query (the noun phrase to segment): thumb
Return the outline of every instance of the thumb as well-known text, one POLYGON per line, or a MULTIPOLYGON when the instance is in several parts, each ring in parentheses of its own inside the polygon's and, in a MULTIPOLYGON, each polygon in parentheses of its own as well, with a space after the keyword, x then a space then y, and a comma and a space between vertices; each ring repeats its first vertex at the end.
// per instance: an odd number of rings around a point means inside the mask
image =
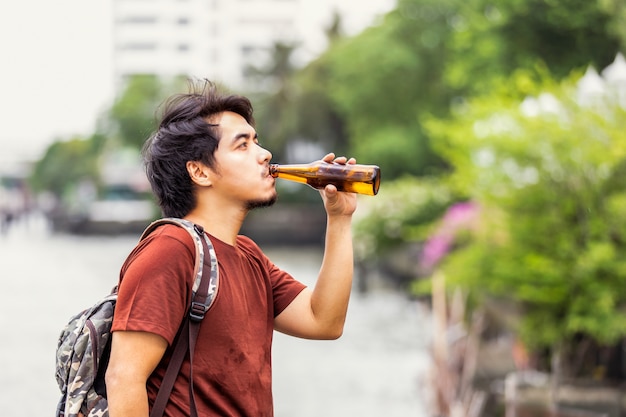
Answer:
POLYGON ((324 199, 327 206, 332 205, 336 203, 338 199, 338 194, 339 194, 337 189, 334 185, 330 184, 323 189, 323 199, 324 199))

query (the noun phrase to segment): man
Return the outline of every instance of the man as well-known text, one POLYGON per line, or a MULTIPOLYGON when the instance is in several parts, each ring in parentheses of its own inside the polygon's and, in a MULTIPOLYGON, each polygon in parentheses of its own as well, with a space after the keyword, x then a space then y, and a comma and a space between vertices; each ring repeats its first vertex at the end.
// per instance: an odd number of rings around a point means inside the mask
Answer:
MULTIPOLYGON (((308 288, 274 265, 249 238, 238 234, 247 213, 253 208, 272 205, 277 197, 274 180, 269 174, 270 152, 260 146, 255 129, 251 104, 246 97, 220 94, 213 84, 208 82, 188 94, 177 95, 168 101, 158 129, 147 142, 144 151, 147 174, 164 216, 182 217, 202 226, 213 242, 220 269, 220 288, 214 304, 202 322, 194 357, 193 376, 198 415, 203 416, 273 416, 271 387, 271 343, 274 330, 302 338, 317 339, 336 339, 342 334, 352 284, 353 262, 351 219, 356 207, 356 195, 338 192, 332 184, 320 191, 327 214, 327 227, 323 260, 318 279, 313 289, 308 288)), ((177 226, 167 225, 159 228, 133 250, 121 270, 118 302, 113 327, 112 350, 106 378, 110 417, 147 417, 167 365, 171 346, 191 300, 194 245, 188 234, 177 226)), ((166 410, 166 416, 189 416, 189 365, 186 361, 181 370, 166 410)), ((357 162, 330 153, 323 160, 341 164, 357 162)))

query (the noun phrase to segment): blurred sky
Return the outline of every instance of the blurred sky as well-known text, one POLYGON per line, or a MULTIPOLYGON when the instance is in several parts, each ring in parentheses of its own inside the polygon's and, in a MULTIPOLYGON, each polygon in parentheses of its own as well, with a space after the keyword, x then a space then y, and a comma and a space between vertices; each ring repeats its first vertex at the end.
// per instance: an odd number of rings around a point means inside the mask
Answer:
MULTIPOLYGON (((93 132, 98 114, 110 106, 113 94, 111 16, 111 0, 7 0, 0 2, 0 53, 2 57, 0 68, 0 173, 14 170, 14 166, 20 162, 40 157, 45 149, 54 139, 79 134, 86 135, 93 132)), ((395 0, 340 0, 340 13, 345 14, 348 32, 358 31, 371 22, 373 14, 386 12, 395 4, 395 0)), ((328 15, 330 0, 317 0, 316 10, 328 15)))
POLYGON ((110 0, 20 0, 0 2, 0 53, 2 57, 0 68, 0 173, 18 160, 37 157, 54 138, 79 133, 90 133, 93 129, 96 116, 110 100, 112 89, 110 0))

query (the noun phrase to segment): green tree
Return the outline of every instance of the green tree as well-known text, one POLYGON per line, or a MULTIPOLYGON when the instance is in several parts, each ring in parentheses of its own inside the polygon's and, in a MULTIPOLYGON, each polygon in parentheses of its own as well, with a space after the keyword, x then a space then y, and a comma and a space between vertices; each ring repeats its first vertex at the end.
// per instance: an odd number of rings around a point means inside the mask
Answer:
POLYGON ((80 181, 88 181, 94 184, 98 183, 97 154, 97 148, 93 146, 95 142, 89 139, 79 138, 77 137, 66 141, 58 140, 49 146, 41 160, 37 161, 30 176, 30 182, 35 192, 48 191, 55 195, 58 199, 62 199, 71 189, 75 188, 80 181))
MULTIPOLYGON (((329 78, 330 62, 328 54, 322 54, 294 74, 293 80, 297 93, 295 97, 296 136, 302 140, 319 145, 321 149, 334 152, 339 155, 346 155, 350 153, 348 139, 344 119, 338 110, 329 93, 327 82, 329 78)), ((335 10, 329 23, 324 30, 328 45, 333 45, 340 41, 344 38, 343 21, 341 15, 335 10)))
MULTIPOLYGON (((474 97, 490 96, 503 89, 510 101, 521 101, 526 95, 539 94, 545 78, 562 78, 574 69, 583 70, 590 62, 601 68, 612 59, 625 38, 616 35, 622 26, 623 2, 610 0, 585 2, 566 0, 561 2, 490 0, 400 0, 396 9, 387 14, 380 25, 372 27, 355 37, 335 43, 312 65, 320 65, 316 82, 320 96, 326 97, 345 127, 350 154, 356 154, 360 160, 381 164, 383 176, 380 198, 384 196, 386 187, 395 188, 389 183, 408 174, 426 179, 445 175, 455 162, 439 152, 443 147, 457 145, 444 141, 429 128, 424 128, 424 116, 429 115, 445 126, 451 115, 464 110, 474 97)), ((414 216, 399 220, 394 213, 410 211, 411 203, 399 198, 395 209, 374 209, 360 221, 381 227, 370 235, 377 238, 369 245, 376 254, 393 245, 415 244, 425 237, 426 223, 414 216), (387 230, 402 231, 390 239, 387 230)), ((467 197, 457 186, 448 204, 467 197)), ((407 193, 416 192, 412 187, 403 187, 407 193)))
MULTIPOLYGON (((626 323, 623 319, 626 303, 622 290, 626 282, 626 261, 621 254, 626 248, 626 111, 606 102, 594 108, 582 108, 574 99, 575 86, 571 80, 558 85, 542 84, 542 95, 527 99, 522 106, 515 96, 503 91, 489 97, 473 100, 449 121, 431 119, 426 122, 430 134, 437 139, 437 149, 455 169, 449 179, 454 190, 472 198, 482 208, 483 216, 480 229, 469 243, 449 255, 441 266, 449 280, 472 294, 474 302, 483 305, 493 299, 505 300, 520 311, 519 332, 526 344, 537 351, 544 349, 558 355, 582 354, 578 349, 581 340, 591 340, 601 345, 611 344, 626 335, 626 323)), ((567 369, 569 375, 589 370, 567 369)))
POLYGON ((185 79, 181 77, 175 77, 170 80, 164 80, 152 75, 136 75, 130 77, 122 94, 116 99, 107 115, 107 122, 105 126, 105 134, 111 139, 115 138, 119 145, 140 149, 147 138, 156 128, 156 114, 163 99, 173 92, 180 92, 184 85, 185 79))
POLYGON ((443 173, 447 166, 432 150, 432 140, 424 131, 420 121, 421 114, 429 113, 445 119, 451 110, 473 96, 488 94, 499 85, 514 80, 518 83, 507 85, 521 97, 534 91, 528 90, 547 72, 558 79, 564 77, 573 69, 584 69, 590 62, 601 68, 611 61, 620 47, 621 15, 624 11, 623 2, 608 0, 589 1, 567 0, 556 2, 541 0, 400 0, 396 9, 387 14, 383 22, 352 38, 344 38, 332 43, 326 53, 303 70, 305 80, 300 86, 303 96, 319 106, 310 105, 308 125, 330 126, 322 121, 329 113, 336 114, 352 153, 364 161, 375 161, 384 169, 386 181, 409 173, 418 176, 443 173), (525 77, 514 77, 519 70, 525 77))
MULTIPOLYGON (((520 69, 528 71, 538 69, 542 73, 544 68, 558 78, 566 77, 573 69, 580 69, 592 64, 598 67, 603 67, 610 63, 622 44, 611 26, 620 25, 621 20, 603 5, 604 1, 564 0, 556 2, 543 0, 470 0, 459 4, 458 11, 447 17, 452 29, 448 47, 450 52, 444 74, 447 85, 462 93, 468 95, 489 94, 494 82, 501 82, 520 69)), ((524 86, 511 86, 517 88, 524 86)))
POLYGON ((262 91, 251 95, 255 98, 255 118, 260 139, 264 146, 271 150, 276 160, 284 161, 289 140, 296 136, 295 122, 296 118, 294 111, 295 96, 293 78, 296 69, 292 61, 296 45, 277 42, 273 45, 268 65, 260 67, 249 67, 246 71, 264 87, 262 91))
POLYGON ((603 11, 612 17, 607 24, 607 31, 619 39, 622 49, 626 44, 626 27, 623 23, 626 19, 626 2, 623 0, 599 0, 599 4, 603 11))
POLYGON ((149 76, 137 76, 129 78, 127 87, 108 112, 103 113, 98 121, 97 131, 87 138, 58 139, 51 144, 42 158, 36 163, 30 176, 30 181, 34 190, 38 192, 49 191, 67 205, 74 204, 75 194, 80 184, 89 184, 95 194, 99 194, 106 179, 101 178, 102 163, 106 161, 108 155, 122 148, 130 148, 137 152, 145 140, 155 127, 155 110, 167 92, 179 91, 183 83, 181 78, 176 78, 166 83, 158 78, 149 76))
POLYGON ((327 84, 329 67, 327 57, 323 56, 308 64, 303 70, 298 73, 295 80, 299 93, 297 97, 296 107, 297 127, 298 135, 310 142, 318 143, 322 148, 340 154, 350 154, 348 136, 346 131, 344 119, 340 114, 337 107, 330 97, 327 84))
POLYGON ((356 155, 362 161, 380 164, 387 181, 405 174, 424 175, 441 169, 441 160, 430 150, 430 146, 419 123, 418 114, 426 109, 444 115, 451 97, 445 86, 441 82, 441 68, 447 56, 442 49, 449 32, 446 20, 447 11, 453 2, 426 0, 415 4, 411 14, 404 13, 403 5, 399 3, 399 9, 388 14, 382 24, 368 29, 358 36, 336 42, 327 53, 327 81, 323 83, 332 102, 345 123, 352 154, 356 155), (419 13, 426 9, 430 13, 419 13))

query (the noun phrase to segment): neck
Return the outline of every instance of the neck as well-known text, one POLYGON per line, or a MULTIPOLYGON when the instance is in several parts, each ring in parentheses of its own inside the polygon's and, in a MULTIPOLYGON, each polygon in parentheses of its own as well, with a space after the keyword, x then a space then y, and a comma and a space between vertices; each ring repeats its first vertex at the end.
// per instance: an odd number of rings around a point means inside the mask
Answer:
POLYGON ((240 208, 228 207, 217 204, 199 204, 184 218, 203 227, 206 232, 218 239, 233 246, 236 244, 236 239, 248 211, 240 208))

